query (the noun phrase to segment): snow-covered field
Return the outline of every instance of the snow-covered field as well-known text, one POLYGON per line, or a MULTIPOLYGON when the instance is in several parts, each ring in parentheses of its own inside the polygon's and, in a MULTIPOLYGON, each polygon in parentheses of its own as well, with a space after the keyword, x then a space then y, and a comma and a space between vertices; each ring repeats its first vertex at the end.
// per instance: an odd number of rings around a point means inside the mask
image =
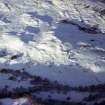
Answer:
MULTIPOLYGON (((58 82, 59 84, 66 85, 73 87, 97 85, 101 84, 105 84, 105 4, 97 0, 0 0, 0 90, 6 87, 11 90, 17 87, 23 87, 28 88, 34 86, 30 82, 31 78, 32 80, 34 75, 50 81, 51 82, 58 82), (24 72, 28 73, 24 80, 24 72), (10 73, 4 70, 10 70, 10 73), (15 74, 18 73, 18 75, 15 74)), ((78 100, 79 95, 83 96, 77 92, 76 95, 78 100)), ((58 98, 62 99, 63 95, 59 95, 58 98)), ((17 105, 16 103, 12 105, 17 105)), ((45 91, 45 95, 47 94, 45 91)), ((43 92, 42 95, 43 97, 43 92)))

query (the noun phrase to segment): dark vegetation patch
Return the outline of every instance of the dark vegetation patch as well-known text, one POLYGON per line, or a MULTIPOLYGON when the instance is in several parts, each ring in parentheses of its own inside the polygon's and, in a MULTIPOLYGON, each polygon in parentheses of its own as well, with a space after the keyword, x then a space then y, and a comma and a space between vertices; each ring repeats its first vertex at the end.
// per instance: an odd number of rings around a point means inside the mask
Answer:
MULTIPOLYGON (((29 87, 22 87, 22 86, 15 88, 11 90, 7 89, 10 87, 8 86, 6 86, 2 89, 0 89, 0 99, 5 98, 16 98, 28 95, 32 95, 32 94, 37 92, 38 93, 42 92, 55 91, 58 93, 61 92, 66 93, 72 91, 80 92, 84 93, 89 92, 90 94, 89 96, 84 98, 84 102, 86 101, 87 102, 98 100, 102 99, 100 98, 105 98, 105 84, 102 84, 89 86, 81 87, 83 86, 77 87, 73 87, 66 85, 62 85, 57 82, 58 81, 52 82, 51 82, 45 78, 42 78, 38 76, 34 76, 26 72, 24 71, 26 70, 17 70, 5 69, 1 69, 0 72, 0 74, 9 74, 7 75, 11 74, 10 78, 8 79, 14 80, 14 78, 15 76, 15 80, 17 77, 21 77, 22 80, 29 80, 32 85, 29 87), (92 95, 94 94, 92 93, 98 93, 96 94, 92 95), (14 77, 12 77, 13 75, 14 77)), ((84 105, 86 104, 82 102, 78 103, 74 102, 71 102, 71 98, 69 97, 67 97, 67 102, 65 101, 52 100, 50 96, 49 95, 48 100, 42 101, 43 105, 84 105)))

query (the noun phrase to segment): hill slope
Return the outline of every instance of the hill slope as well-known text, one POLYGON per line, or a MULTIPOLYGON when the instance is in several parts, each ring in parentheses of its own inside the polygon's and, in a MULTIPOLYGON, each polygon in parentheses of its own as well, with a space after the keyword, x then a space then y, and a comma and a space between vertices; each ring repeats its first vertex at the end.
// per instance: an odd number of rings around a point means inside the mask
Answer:
MULTIPOLYGON (((62 85, 62 87, 66 85, 70 88, 71 87, 86 87, 86 86, 90 87, 93 85, 101 85, 105 84, 105 4, 97 0, 96 1, 92 0, 1 0, 0 3, 0 88, 1 90, 6 88, 8 91, 12 91, 13 89, 21 87, 26 89, 30 87, 34 87, 37 85, 30 82, 37 78, 41 78, 41 81, 38 80, 39 84, 41 84, 46 81, 50 83, 50 87, 56 83, 62 85)), ((60 97, 63 95, 59 95, 60 100, 63 100, 60 97)), ((83 100, 77 98, 78 101, 83 100)), ((76 93, 76 96, 81 95, 76 93)), ((70 97, 74 99, 73 96, 70 97)), ((67 97, 68 95, 64 96, 67 97)))

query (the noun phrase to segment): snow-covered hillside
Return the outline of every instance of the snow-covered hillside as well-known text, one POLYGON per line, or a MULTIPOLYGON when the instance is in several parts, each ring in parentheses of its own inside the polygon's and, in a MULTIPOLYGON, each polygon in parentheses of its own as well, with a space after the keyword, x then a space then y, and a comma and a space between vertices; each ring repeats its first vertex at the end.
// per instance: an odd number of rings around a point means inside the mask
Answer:
MULTIPOLYGON (((57 83, 65 86, 66 85, 70 87, 83 87, 95 85, 101 85, 105 84, 105 4, 99 0, 0 0, 0 88, 1 90, 6 88, 7 90, 12 91, 13 89, 22 87, 25 88, 36 86, 36 85, 29 83, 37 78, 41 78, 39 84, 48 80, 47 83, 52 82, 51 87, 53 83, 57 82, 57 83)), ((87 93, 77 93, 73 92, 77 98, 76 100, 72 97, 75 97, 71 95, 72 100, 73 100, 76 101, 77 100, 81 101, 85 96, 90 95, 87 93), (83 98, 78 99, 79 95, 83 98)), ((62 92, 61 91, 61 95, 58 96, 61 101, 63 96, 63 98, 69 96, 69 92, 65 97, 62 92)), ((48 93, 42 93, 43 98, 48 93)), ((51 97, 57 96, 56 91, 53 96, 51 97)), ((17 105, 16 103, 12 105, 17 105)))

